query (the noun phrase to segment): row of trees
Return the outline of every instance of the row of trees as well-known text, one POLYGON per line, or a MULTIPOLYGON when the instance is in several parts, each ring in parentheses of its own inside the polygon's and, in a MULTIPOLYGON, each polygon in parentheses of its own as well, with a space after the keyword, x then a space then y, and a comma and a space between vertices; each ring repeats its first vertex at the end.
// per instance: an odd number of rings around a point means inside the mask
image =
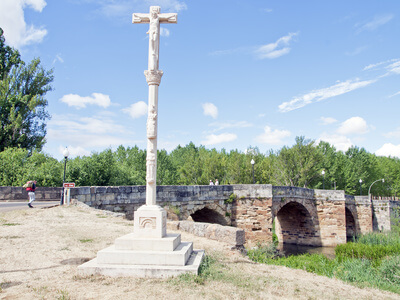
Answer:
MULTIPOLYGON (((157 185, 197 185, 208 184, 209 180, 219 179, 221 184, 244 184, 253 182, 253 172, 251 162, 254 158, 254 178, 257 183, 315 188, 335 188, 344 190, 349 194, 358 194, 360 189, 366 194, 371 183, 379 178, 385 178, 385 184, 374 186, 374 193, 382 195, 397 195, 400 191, 400 166, 399 159, 376 156, 367 152, 363 148, 353 147, 345 152, 338 151, 328 143, 322 142, 316 145, 314 141, 308 140, 303 137, 296 137, 296 143, 291 147, 284 147, 279 150, 263 154, 256 148, 251 148, 246 154, 237 150, 227 151, 208 150, 202 146, 198 147, 191 143, 183 147, 179 146, 169 154, 164 150, 158 151, 157 185)), ((48 103, 45 97, 46 93, 52 90, 53 72, 45 70, 40 63, 40 59, 34 59, 28 64, 23 62, 18 51, 6 45, 1 27, 0 30, 0 186, 21 186, 28 180, 36 179, 41 186, 62 186, 63 163, 41 152, 42 147, 45 143, 46 121, 50 117, 46 109, 48 103)), ((135 146, 126 148, 121 146, 115 151, 108 149, 87 157, 78 157, 69 161, 66 175, 67 181, 74 181, 78 186, 103 185, 144 185, 146 173, 146 151, 135 146)))
MULTIPOLYGON (((250 160, 254 159, 254 176, 256 183, 313 188, 340 189, 351 195, 361 194, 366 195, 372 182, 378 179, 385 178, 385 183, 374 185, 373 194, 385 196, 397 196, 400 192, 400 160, 396 158, 382 157, 369 153, 364 148, 352 147, 345 152, 337 151, 330 143, 320 142, 317 146, 313 140, 297 137, 294 145, 290 147, 286 146, 277 151, 273 151, 263 154, 256 148, 251 148, 245 153, 235 150, 228 151, 224 150, 208 149, 202 146, 198 147, 191 143, 184 147, 179 146, 169 154, 164 150, 158 151, 157 185, 207 185, 210 179, 218 179, 221 184, 253 184, 253 170, 250 160)), ((136 147, 127 147, 120 146, 114 151, 108 149, 90 156, 77 157, 67 162, 66 180, 73 182, 78 186, 92 186, 145 185, 146 169, 146 151, 136 147)), ((31 152, 22 148, 8 148, 0 153, 0 185, 9 186, 20 186, 28 180, 36 179, 39 186, 61 186, 63 175, 63 161, 59 161, 43 153, 35 151, 31 152)))

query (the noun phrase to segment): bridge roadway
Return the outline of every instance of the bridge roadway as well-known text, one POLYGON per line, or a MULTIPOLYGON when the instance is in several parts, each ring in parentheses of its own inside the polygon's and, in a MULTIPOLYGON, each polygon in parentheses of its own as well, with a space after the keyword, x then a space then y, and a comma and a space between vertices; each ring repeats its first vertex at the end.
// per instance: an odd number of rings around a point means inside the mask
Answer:
MULTIPOLYGON (((9 211, 27 209, 32 209, 28 207, 28 202, 26 201, 11 201, 9 202, 0 202, 0 213, 9 212, 9 211)), ((48 208, 52 207, 57 206, 59 205, 60 201, 34 201, 32 205, 35 208, 48 208)))

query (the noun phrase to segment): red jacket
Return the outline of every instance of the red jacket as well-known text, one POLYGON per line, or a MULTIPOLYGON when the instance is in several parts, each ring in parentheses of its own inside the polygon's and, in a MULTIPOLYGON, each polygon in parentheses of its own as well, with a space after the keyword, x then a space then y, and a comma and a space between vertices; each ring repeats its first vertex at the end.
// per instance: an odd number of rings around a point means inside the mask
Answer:
POLYGON ((26 188, 26 191, 31 192, 35 192, 35 189, 36 187, 34 183, 32 187, 30 187, 26 188))

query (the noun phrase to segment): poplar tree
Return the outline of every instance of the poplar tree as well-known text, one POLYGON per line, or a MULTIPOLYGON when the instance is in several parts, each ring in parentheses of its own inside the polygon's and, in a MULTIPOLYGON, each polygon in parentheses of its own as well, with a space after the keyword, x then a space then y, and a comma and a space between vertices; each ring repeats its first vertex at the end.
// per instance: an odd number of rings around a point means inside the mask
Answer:
POLYGON ((53 70, 47 71, 41 65, 40 58, 35 58, 28 64, 21 60, 19 51, 12 48, 6 45, 2 30, 0 27, 0 152, 9 147, 24 148, 31 152, 36 149, 40 151, 45 143, 46 127, 46 120, 50 119, 50 116, 46 109, 48 102, 44 97, 46 93, 52 90, 51 83, 54 79, 53 70))

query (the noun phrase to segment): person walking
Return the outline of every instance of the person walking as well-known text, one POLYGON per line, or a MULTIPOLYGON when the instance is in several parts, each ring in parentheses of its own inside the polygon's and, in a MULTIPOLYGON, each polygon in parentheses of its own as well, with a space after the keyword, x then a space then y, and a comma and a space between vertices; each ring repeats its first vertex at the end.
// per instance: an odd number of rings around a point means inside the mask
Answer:
POLYGON ((209 185, 214 185, 213 181, 211 180, 210 179, 209 185))
POLYGON ((215 185, 219 185, 219 182, 217 178, 215 181, 215 185))
POLYGON ((28 199, 29 201, 28 206, 33 209, 32 202, 35 201, 35 197, 36 181, 29 181, 22 187, 26 188, 26 190, 28 193, 28 199))

